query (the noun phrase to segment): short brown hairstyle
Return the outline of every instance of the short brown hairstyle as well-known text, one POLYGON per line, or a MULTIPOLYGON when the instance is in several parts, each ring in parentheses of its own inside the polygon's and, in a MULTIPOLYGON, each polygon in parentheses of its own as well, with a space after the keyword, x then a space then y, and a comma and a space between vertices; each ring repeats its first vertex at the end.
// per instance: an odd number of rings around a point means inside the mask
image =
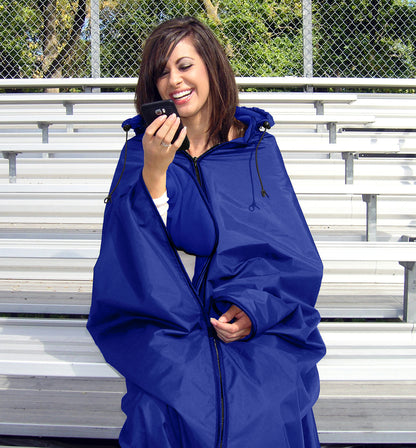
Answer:
POLYGON ((156 27, 145 42, 138 82, 136 87, 135 104, 137 112, 141 114, 141 105, 148 102, 156 101, 161 99, 155 83, 162 74, 172 51, 179 42, 186 37, 191 37, 196 50, 206 65, 210 84, 210 99, 212 107, 212 113, 208 131, 209 139, 216 143, 227 141, 229 132, 232 126, 237 124, 238 129, 242 127, 234 120, 235 109, 238 104, 238 90, 232 68, 224 51, 211 29, 193 17, 185 17, 168 20, 156 27))

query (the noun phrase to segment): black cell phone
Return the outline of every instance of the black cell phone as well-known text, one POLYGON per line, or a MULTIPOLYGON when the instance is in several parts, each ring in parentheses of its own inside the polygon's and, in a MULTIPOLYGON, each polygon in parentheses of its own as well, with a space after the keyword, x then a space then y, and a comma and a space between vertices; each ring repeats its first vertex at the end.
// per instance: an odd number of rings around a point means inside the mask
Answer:
MULTIPOLYGON (((163 100, 154 102, 142 104, 141 109, 141 114, 147 126, 148 126, 157 118, 162 115, 166 115, 169 116, 174 113, 179 116, 175 105, 172 100, 163 100)), ((179 149, 185 151, 189 149, 190 145, 188 137, 186 136, 184 141, 179 149)), ((175 142, 183 128, 182 122, 180 122, 178 129, 171 143, 175 142)))

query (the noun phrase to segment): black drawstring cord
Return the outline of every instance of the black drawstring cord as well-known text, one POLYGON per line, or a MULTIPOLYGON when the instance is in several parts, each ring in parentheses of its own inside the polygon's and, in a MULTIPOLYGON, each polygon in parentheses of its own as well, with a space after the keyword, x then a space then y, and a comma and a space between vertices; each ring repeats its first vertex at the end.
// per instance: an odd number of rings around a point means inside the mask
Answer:
POLYGON ((258 149, 261 142, 267 130, 271 128, 270 123, 266 121, 262 123, 262 128, 263 126, 264 130, 259 140, 255 150, 255 154, 256 168, 261 187, 261 193, 262 197, 269 197, 265 189, 264 188, 260 173, 258 162, 258 156, 257 158, 258 153, 258 149))
MULTIPOLYGON (((262 197, 269 197, 265 189, 264 188, 260 173, 258 162, 258 149, 261 142, 267 130, 271 128, 270 124, 267 120, 261 124, 264 130, 259 140, 255 150, 255 154, 256 168, 261 187, 261 193, 262 197)), ((126 134, 126 141, 125 148, 124 161, 122 171, 118 180, 115 186, 104 200, 105 205, 112 200, 112 196, 114 192, 118 186, 124 173, 126 165, 127 155, 127 151, 128 133, 131 128, 129 124, 122 127, 126 134)))
POLYGON ((131 126, 129 125, 125 125, 124 124, 123 129, 125 131, 126 137, 125 149, 124 160, 122 171, 116 184, 112 190, 104 200, 104 203, 107 204, 107 203, 112 201, 112 196, 114 192, 118 186, 124 173, 124 172, 126 165, 127 155, 128 133, 131 128, 131 126))

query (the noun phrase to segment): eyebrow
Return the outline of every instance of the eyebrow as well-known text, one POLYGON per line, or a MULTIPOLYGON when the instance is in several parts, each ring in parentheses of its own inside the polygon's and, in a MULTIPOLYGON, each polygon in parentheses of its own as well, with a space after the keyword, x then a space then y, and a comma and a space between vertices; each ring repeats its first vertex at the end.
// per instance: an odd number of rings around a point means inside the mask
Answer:
POLYGON ((185 59, 189 59, 193 61, 196 60, 193 57, 189 56, 184 56, 175 61, 175 64, 177 64, 181 62, 181 61, 185 59))

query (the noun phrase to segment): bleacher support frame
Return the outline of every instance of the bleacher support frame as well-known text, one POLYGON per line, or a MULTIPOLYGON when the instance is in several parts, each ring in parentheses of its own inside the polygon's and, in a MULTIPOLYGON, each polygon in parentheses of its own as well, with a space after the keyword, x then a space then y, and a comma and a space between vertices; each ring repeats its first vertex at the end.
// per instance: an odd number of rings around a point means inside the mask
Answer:
MULTIPOLYGON (((359 90, 416 90, 416 79, 284 78, 237 78, 242 105, 266 108, 275 117, 276 125, 270 132, 276 137, 300 201, 324 262, 323 295, 317 300, 324 319, 320 326, 329 353, 319 365, 323 393, 314 408, 322 443, 416 443, 416 359, 416 170, 414 158, 404 158, 404 154, 416 155, 415 129, 409 127, 416 118, 416 102, 410 94, 386 94, 384 103, 377 94, 355 93, 359 90), (325 210, 324 197, 335 210, 325 210)), ((0 89, 21 90, 59 88, 63 93, 0 93, 0 125, 0 150, 5 158, 0 165, 0 197, 3 215, 0 219, 0 434, 18 436, 116 438, 124 418, 119 405, 124 389, 122 377, 106 364, 85 328, 91 291, 92 270, 99 248, 103 203, 124 138, 120 122, 134 113, 133 92, 137 79, 76 79, 0 80, 0 89), (99 93, 100 89, 128 88, 129 93, 99 93), (82 164, 87 167, 85 176, 75 170, 82 164), (96 163, 105 159, 102 173, 96 163), (69 89, 81 89, 81 93, 65 93, 69 89), (52 206, 60 202, 60 207, 55 214, 52 206)))

